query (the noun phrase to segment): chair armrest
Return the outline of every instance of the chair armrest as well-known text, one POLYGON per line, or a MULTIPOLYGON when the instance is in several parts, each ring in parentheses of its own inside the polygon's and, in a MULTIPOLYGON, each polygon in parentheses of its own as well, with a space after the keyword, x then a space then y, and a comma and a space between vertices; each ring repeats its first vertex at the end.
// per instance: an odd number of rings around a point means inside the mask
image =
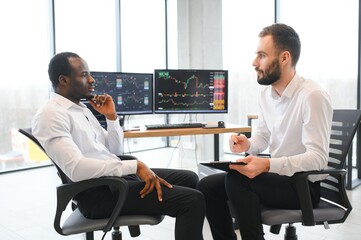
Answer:
POLYGON ((135 156, 129 155, 121 155, 117 157, 120 158, 122 160, 138 160, 135 156))
MULTIPOLYGON (((315 225, 315 222, 313 212, 313 208, 309 187, 308 180, 308 176, 313 175, 323 175, 327 174, 334 175, 339 175, 341 179, 345 179, 346 170, 342 169, 323 169, 325 170, 315 171, 299 172, 294 174, 293 177, 295 179, 296 189, 297 192, 299 197, 299 200, 301 208, 303 220, 303 225, 307 226, 311 226, 315 225)), ((341 192, 342 190, 342 186, 340 186, 339 187, 341 192)), ((341 185, 343 181, 340 181, 341 185)))
POLYGON ((67 206, 74 196, 75 196, 79 193, 92 188, 100 186, 112 186, 115 191, 119 194, 119 197, 112 213, 107 224, 103 230, 103 232, 108 232, 112 227, 119 214, 124 203, 128 192, 128 183, 123 179, 119 177, 100 177, 102 178, 97 178, 64 184, 57 187, 57 206, 56 213, 54 221, 54 227, 58 233, 62 234, 62 230, 60 225, 61 217, 67 206))

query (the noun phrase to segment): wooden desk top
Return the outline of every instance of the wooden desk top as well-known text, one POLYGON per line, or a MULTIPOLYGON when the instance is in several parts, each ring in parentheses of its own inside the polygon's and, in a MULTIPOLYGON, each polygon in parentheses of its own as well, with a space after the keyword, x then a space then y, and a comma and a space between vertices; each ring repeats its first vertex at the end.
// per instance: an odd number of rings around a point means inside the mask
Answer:
POLYGON ((144 129, 124 132, 124 134, 125 138, 129 138, 150 137, 160 137, 171 136, 192 135, 213 134, 232 133, 230 132, 239 133, 237 132, 247 133, 251 132, 251 127, 247 126, 243 126, 230 124, 226 124, 226 128, 186 128, 164 129, 148 130, 144 129))

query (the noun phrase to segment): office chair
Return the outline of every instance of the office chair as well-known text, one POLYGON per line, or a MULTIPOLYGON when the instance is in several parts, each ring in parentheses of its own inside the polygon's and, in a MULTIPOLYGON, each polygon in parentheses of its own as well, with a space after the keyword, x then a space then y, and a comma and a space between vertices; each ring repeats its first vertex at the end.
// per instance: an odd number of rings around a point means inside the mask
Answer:
MULTIPOLYGON (((139 225, 155 225, 160 223, 165 217, 161 215, 123 215, 119 216, 120 212, 128 191, 128 187, 127 183, 124 179, 117 177, 105 177, 85 180, 77 182, 72 182, 58 166, 54 161, 52 161, 62 182, 62 184, 57 187, 57 206, 54 221, 54 227, 57 232, 62 235, 70 235, 82 233, 86 233, 86 240, 94 240, 94 231, 102 230, 104 232, 103 239, 105 234, 113 228, 112 236, 112 240, 122 240, 122 233, 119 229, 120 226, 128 226, 131 236, 135 237, 140 235, 140 229, 139 225), (97 187, 100 186, 110 186, 116 189, 118 195, 120 196, 110 217, 103 219, 89 219, 84 217, 76 207, 76 203, 73 199, 77 194, 91 188, 97 187), (62 225, 61 222, 63 213, 71 201, 73 211, 66 219, 62 225)), ((44 149, 36 138, 32 134, 32 130, 29 128, 25 129, 19 129, 18 131, 30 139, 35 143, 46 153, 44 149)), ((129 155, 124 155, 120 158, 126 160, 137 158, 129 155)))
POLYGON ((348 199, 345 188, 345 180, 346 170, 344 170, 347 155, 352 153, 350 150, 353 139, 361 120, 361 110, 334 110, 331 134, 328 168, 320 171, 310 171, 297 173, 293 176, 295 180, 301 207, 301 210, 279 209, 272 209, 266 208, 262 209, 262 218, 263 224, 270 225, 270 231, 278 235, 282 224, 287 224, 284 240, 293 240, 297 239, 296 229, 292 223, 301 223, 306 226, 323 225, 327 229, 329 228, 328 224, 341 223, 345 221, 352 209, 352 207, 348 199), (312 206, 308 183, 308 176, 313 175, 319 175, 322 174, 328 174, 327 178, 321 182, 321 200, 317 207, 312 206))

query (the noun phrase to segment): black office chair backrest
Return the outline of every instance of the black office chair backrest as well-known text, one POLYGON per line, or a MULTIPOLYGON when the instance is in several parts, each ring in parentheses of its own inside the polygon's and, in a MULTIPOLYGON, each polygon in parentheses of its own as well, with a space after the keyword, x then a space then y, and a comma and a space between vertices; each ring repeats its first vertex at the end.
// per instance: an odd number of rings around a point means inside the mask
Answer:
MULTIPOLYGON (((334 169, 341 169, 345 168, 346 160, 348 153, 353 154, 349 151, 352 146, 353 139, 358 128, 361 120, 361 110, 345 109, 339 110, 335 109, 333 113, 333 119, 331 131, 330 144, 328 167, 334 169)), ((344 184, 341 179, 341 175, 334 175, 330 174, 327 179, 323 180, 321 184, 321 197, 322 197, 338 204, 343 205, 345 199, 340 199, 344 197, 338 193, 338 185, 344 184)))
MULTIPOLYGON (((20 134, 21 133, 30 139, 46 154, 45 150, 37 139, 33 136, 31 128, 27 128, 23 129, 19 129, 20 134)), ((56 163, 47 155, 52 162, 55 167, 56 167, 58 175, 60 178, 63 184, 64 184, 72 182, 56 163)))

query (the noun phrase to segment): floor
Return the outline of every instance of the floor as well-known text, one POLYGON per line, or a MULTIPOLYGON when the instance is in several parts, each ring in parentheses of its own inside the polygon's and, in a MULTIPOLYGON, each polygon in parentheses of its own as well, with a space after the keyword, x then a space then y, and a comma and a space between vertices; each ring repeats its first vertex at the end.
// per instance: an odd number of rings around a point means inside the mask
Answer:
MULTIPOLYGON (((76 240, 85 239, 84 235, 77 235, 64 237, 56 233, 52 226, 55 209, 55 186, 60 182, 53 167, 44 167, 35 169, 4 174, 0 174, 0 187, 1 191, 0 204, 0 240, 6 240, 63 239, 76 240)), ((358 187, 348 192, 353 208, 352 212, 344 224, 330 225, 331 229, 325 230, 323 226, 307 227, 296 224, 298 235, 298 239, 313 240, 357 240, 361 239, 361 187, 358 187)), ((191 169, 197 172, 197 167, 196 158, 189 154, 179 153, 177 149, 171 148, 147 151, 133 154, 145 162, 151 167, 167 167, 191 169), (157 161, 154 161, 154 156, 156 156, 157 161)), ((142 235, 134 239, 143 240, 166 240, 173 239, 174 219, 166 217, 164 221, 156 226, 141 226, 142 235)), ((269 227, 265 226, 266 239, 270 240, 283 239, 284 227, 282 229, 280 235, 274 235, 269 232, 269 227)), ((205 240, 212 240, 208 224, 209 223, 205 222, 203 231, 205 240)), ((125 227, 123 230, 123 239, 132 239, 129 235, 128 231, 125 227)), ((224 155, 227 160, 236 158, 236 156, 230 155, 224 155)), ((102 233, 97 231, 95 239, 101 239, 102 233)), ((104 239, 111 239, 111 234, 108 233, 104 239)))

